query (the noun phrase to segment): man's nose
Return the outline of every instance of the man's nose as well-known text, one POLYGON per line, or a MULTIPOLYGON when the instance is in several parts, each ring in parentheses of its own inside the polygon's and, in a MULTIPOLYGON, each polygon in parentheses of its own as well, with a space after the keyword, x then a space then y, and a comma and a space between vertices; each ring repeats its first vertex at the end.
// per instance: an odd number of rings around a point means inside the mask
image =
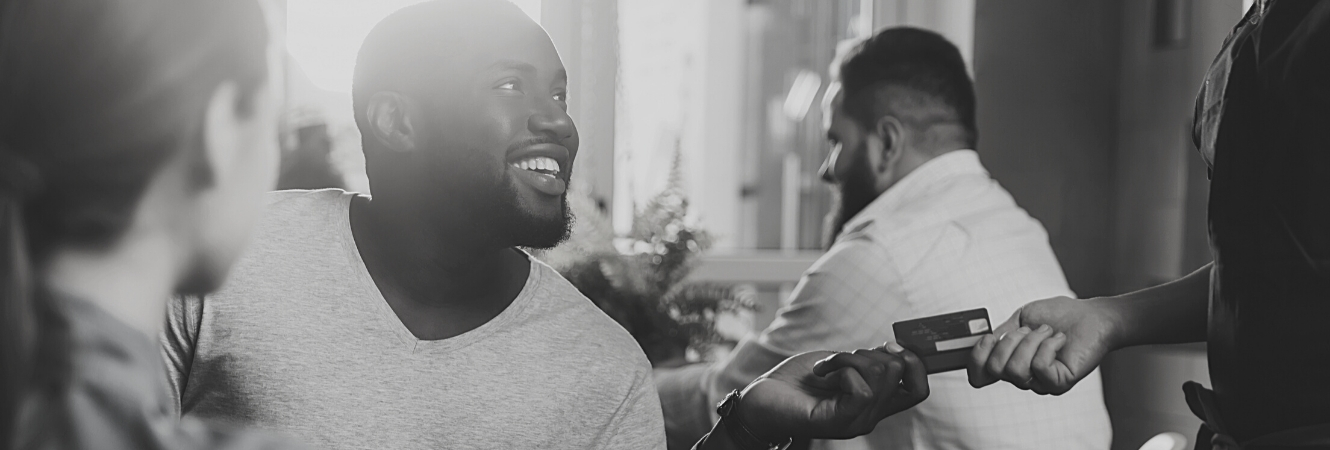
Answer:
POLYGON ((551 105, 545 107, 531 115, 530 119, 530 126, 533 132, 548 134, 562 142, 576 137, 576 127, 571 117, 560 107, 551 105))

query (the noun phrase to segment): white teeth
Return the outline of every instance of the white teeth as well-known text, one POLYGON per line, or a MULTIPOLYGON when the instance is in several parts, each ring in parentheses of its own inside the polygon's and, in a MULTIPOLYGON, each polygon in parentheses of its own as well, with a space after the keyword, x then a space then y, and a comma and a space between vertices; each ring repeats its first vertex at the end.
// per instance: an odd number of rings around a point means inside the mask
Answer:
POLYGON ((557 175, 560 171, 559 163, 552 158, 546 157, 532 157, 534 158, 524 159, 511 164, 513 167, 524 170, 552 172, 557 175))

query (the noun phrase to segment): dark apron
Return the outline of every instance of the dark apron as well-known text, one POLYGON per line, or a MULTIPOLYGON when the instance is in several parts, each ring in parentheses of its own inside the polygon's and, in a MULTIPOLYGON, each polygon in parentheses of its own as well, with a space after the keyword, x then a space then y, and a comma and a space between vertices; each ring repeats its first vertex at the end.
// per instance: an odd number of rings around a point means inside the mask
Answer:
POLYGON ((1195 382, 1186 382, 1183 387, 1187 403, 1193 413, 1203 421, 1201 428, 1197 435, 1196 450, 1274 450, 1289 449, 1330 448, 1330 424, 1311 425, 1277 432, 1238 442, 1232 437, 1219 414, 1217 401, 1214 392, 1195 382))

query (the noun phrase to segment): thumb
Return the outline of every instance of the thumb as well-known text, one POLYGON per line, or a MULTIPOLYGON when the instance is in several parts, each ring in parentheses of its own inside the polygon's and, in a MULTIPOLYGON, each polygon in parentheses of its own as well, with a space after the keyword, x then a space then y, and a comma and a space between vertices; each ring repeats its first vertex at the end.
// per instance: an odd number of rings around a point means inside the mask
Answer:
POLYGON ((993 333, 996 337, 1000 338, 1006 334, 1014 331, 1022 326, 1021 315, 1022 317, 1023 307, 1018 309, 1003 323, 994 329, 993 333))

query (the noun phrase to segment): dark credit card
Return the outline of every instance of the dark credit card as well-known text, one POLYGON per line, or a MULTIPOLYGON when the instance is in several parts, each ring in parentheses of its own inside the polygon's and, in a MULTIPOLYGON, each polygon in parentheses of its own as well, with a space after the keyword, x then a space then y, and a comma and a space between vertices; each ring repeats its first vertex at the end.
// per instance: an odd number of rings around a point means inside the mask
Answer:
POLYGON ((984 334, 991 334, 991 327, 986 308, 971 310, 893 323, 897 343, 919 356, 930 374, 966 368, 971 349, 984 334))

